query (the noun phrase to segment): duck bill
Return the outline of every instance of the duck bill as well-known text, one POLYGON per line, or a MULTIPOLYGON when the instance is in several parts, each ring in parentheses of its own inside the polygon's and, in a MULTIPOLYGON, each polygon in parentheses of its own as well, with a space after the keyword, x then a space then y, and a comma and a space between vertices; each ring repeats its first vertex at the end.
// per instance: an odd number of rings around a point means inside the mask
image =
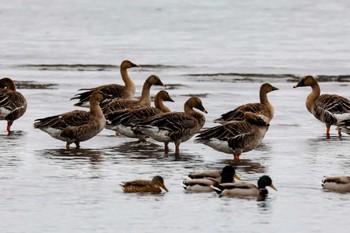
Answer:
POLYGON ((164 191, 168 192, 168 189, 164 186, 166 185, 162 185, 161 187, 164 191))
POLYGON ((240 180, 241 180, 239 175, 235 174, 234 173, 234 178, 240 180))
POLYGON ((276 191, 278 191, 276 187, 272 184, 268 187, 270 187, 276 191))

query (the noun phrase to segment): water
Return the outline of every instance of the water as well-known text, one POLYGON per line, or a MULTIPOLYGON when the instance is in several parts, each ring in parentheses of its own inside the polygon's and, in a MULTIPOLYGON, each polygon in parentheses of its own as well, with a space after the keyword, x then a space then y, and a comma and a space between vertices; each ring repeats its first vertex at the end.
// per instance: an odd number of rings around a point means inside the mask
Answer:
MULTIPOLYGON (((1 232, 225 232, 229 231, 246 232, 347 232, 349 195, 322 191, 320 182, 325 175, 349 175, 349 135, 339 139, 335 130, 331 130, 331 139, 326 139, 324 125, 318 122, 305 108, 305 100, 310 88, 292 88, 299 74, 317 74, 324 78, 320 84, 323 93, 336 93, 349 98, 349 48, 347 44, 350 38, 348 9, 350 3, 346 1, 213 1, 190 2, 186 1, 67 1, 51 2, 49 6, 43 1, 1 1, 0 13, 1 23, 0 63, 1 75, 12 77, 20 84, 28 84, 20 89, 28 101, 28 112, 13 124, 14 135, 6 136, 4 121, 0 122, 0 148, 1 232), (176 102, 167 104, 172 110, 181 111, 183 103, 192 93, 201 96, 204 106, 208 110, 206 127, 214 126, 213 120, 234 107, 245 103, 258 101, 258 91, 262 82, 270 82, 281 90, 268 94, 275 108, 275 117, 261 147, 242 155, 242 163, 237 165, 237 171, 243 180, 254 182, 264 173, 271 176, 279 192, 271 191, 268 199, 264 201, 217 197, 214 193, 204 194, 186 194, 180 185, 183 177, 192 171, 217 168, 232 163, 232 156, 215 151, 191 140, 181 145, 181 157, 175 157, 173 144, 169 156, 164 156, 162 144, 150 141, 146 144, 135 144, 133 139, 115 137, 112 131, 105 130, 95 138, 81 144, 82 150, 68 152, 64 150, 65 144, 32 127, 34 119, 76 109, 69 100, 80 88, 120 81, 117 66, 126 58, 144 66, 129 71, 137 85, 137 96, 145 78, 152 74, 158 74, 165 84, 176 84, 168 91, 176 102), (163 195, 123 194, 119 186, 119 182, 141 178, 149 179, 156 174, 162 175, 170 192, 163 195), (34 84, 47 84, 38 88, 32 89, 34 84)), ((160 89, 156 87, 151 90, 153 96, 160 89)))

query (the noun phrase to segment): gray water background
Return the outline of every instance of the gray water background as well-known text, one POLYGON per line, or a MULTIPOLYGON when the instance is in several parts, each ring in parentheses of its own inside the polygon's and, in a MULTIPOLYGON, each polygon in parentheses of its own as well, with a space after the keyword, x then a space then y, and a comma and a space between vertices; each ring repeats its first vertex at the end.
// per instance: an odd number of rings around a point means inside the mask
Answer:
MULTIPOLYGON (((8 76, 23 84, 19 89, 28 99, 28 113, 13 124, 14 135, 6 136, 6 122, 0 121, 0 194, 1 232, 244 232, 347 232, 349 228, 348 215, 349 195, 322 191, 320 183, 324 175, 349 175, 349 135, 339 139, 333 127, 330 140, 325 138, 325 127, 306 111, 305 100, 310 88, 291 89, 300 75, 311 74, 320 75, 322 93, 336 93, 349 98, 349 65, 350 17, 348 13, 350 1, 168 1, 82 1, 32 1, 14 0, 0 2, 0 61, 1 77, 8 76), (264 173, 271 176, 279 192, 271 191, 268 200, 262 201, 219 197, 215 194, 186 194, 181 187, 182 178, 192 171, 219 168, 232 163, 232 155, 223 154, 191 140, 181 145, 181 157, 175 157, 173 144, 169 156, 164 157, 162 144, 153 141, 140 145, 132 139, 114 136, 112 131, 105 130, 93 139, 83 143, 80 151, 65 152, 63 143, 32 127, 34 119, 77 109, 69 99, 82 87, 91 87, 108 83, 121 83, 117 66, 126 58, 143 66, 129 71, 136 83, 138 97, 143 81, 151 74, 156 74, 174 89, 167 90, 176 102, 167 104, 172 110, 181 111, 184 102, 193 94, 200 96, 208 113, 206 127, 214 126, 213 119, 241 104, 258 101, 258 89, 263 82, 269 82, 281 90, 268 94, 275 108, 275 117, 261 147, 256 150, 243 154, 241 163, 235 165, 242 180, 254 182, 264 173), (162 175, 170 192, 163 195, 123 194, 119 186, 119 182, 141 178, 149 179, 154 175, 162 175), (49 89, 32 87, 38 84, 49 85, 49 89)), ((161 88, 152 88, 153 95, 161 88)))

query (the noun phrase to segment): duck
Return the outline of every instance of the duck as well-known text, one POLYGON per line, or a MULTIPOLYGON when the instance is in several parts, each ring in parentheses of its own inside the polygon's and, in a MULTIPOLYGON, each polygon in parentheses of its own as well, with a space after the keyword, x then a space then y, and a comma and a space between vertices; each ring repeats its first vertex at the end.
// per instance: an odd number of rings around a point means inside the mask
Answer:
POLYGON ((160 114, 145 120, 137 124, 137 128, 139 129, 148 136, 159 142, 163 142, 165 147, 164 151, 167 155, 169 150, 168 146, 169 142, 174 142, 175 146, 175 155, 179 155, 180 150, 179 148, 181 143, 187 141, 193 136, 203 127, 205 123, 205 119, 204 115, 194 110, 193 107, 205 113, 208 113, 204 107, 203 107, 201 99, 197 96, 193 96, 186 101, 184 105, 184 112, 171 112, 160 114))
POLYGON ((88 107, 90 97, 94 91, 101 91, 106 94, 112 96, 113 98, 132 99, 135 93, 136 88, 134 83, 130 77, 127 71, 130 68, 136 67, 140 67, 140 65, 138 65, 128 60, 123 60, 120 66, 120 71, 123 82, 124 81, 125 85, 113 84, 109 84, 91 88, 82 88, 78 90, 81 91, 86 91, 81 93, 77 94, 69 100, 73 100, 75 99, 79 100, 78 102, 74 104, 75 106, 88 107))
POLYGON ((145 135, 140 131, 136 129, 137 123, 148 118, 156 115, 162 113, 170 112, 171 111, 168 107, 164 105, 163 101, 175 102, 174 101, 166 90, 161 90, 155 95, 154 101, 155 107, 145 107, 134 109, 130 108, 122 110, 112 112, 106 115, 105 117, 107 121, 106 125, 106 129, 114 130, 127 137, 134 138, 139 138, 139 142, 145 142, 145 135))
POLYGON ((280 90, 278 88, 273 86, 269 83, 263 83, 260 88, 259 94, 260 98, 260 103, 250 103, 242 105, 238 107, 233 110, 221 115, 221 117, 213 121, 217 123, 223 124, 233 120, 243 120, 244 118, 244 112, 252 112, 264 115, 265 116, 271 121, 274 116, 274 109, 272 105, 269 101, 267 95, 269 93, 276 90, 280 90))
MULTIPOLYGON (((316 78, 310 75, 306 75, 292 88, 304 87, 309 86, 313 89, 306 99, 306 107, 309 112, 314 115, 315 118, 322 122, 326 124, 326 134, 328 138, 330 135, 330 129, 333 124, 337 126, 339 136, 341 136, 341 132, 342 126, 350 126, 350 102, 347 98, 334 94, 321 94, 321 90, 316 78)), ((349 129, 344 132, 348 133, 349 129)))
POLYGON ((88 140, 95 136, 103 130, 106 124, 106 120, 104 116, 101 108, 99 104, 106 99, 111 98, 109 95, 107 95, 100 91, 94 91, 90 99, 90 112, 80 110, 76 110, 57 115, 39 119, 36 119, 34 123, 34 127, 43 131, 47 133, 54 138, 66 142, 66 150, 70 150, 70 144, 74 143, 77 149, 81 148, 80 147, 80 142, 88 140))
POLYGON ((343 193, 350 192, 350 177, 348 176, 334 176, 332 177, 325 177, 322 181, 322 187, 327 190, 330 191, 340 192, 343 193))
POLYGON ((196 137, 195 142, 204 144, 218 151, 234 155, 234 160, 240 160, 240 156, 242 152, 246 152, 250 151, 254 149, 260 145, 269 127, 269 119, 263 115, 250 112, 245 112, 244 115, 245 120, 241 121, 231 121, 225 124, 212 127, 202 131, 196 137))
POLYGON ((125 182, 122 182, 120 185, 125 193, 147 193, 158 194, 162 192, 162 189, 168 192, 168 190, 165 185, 164 183, 164 179, 160 176, 155 176, 150 180, 137 180, 125 182))
POLYGON ((142 91, 141 96, 138 100, 124 99, 112 99, 109 101, 102 104, 101 105, 103 111, 105 115, 107 115, 119 110, 121 110, 129 108, 135 108, 133 109, 144 107, 148 107, 151 105, 151 101, 150 90, 153 85, 165 86, 164 85, 163 83, 157 75, 151 75, 144 82, 142 91))
POLYGON ((183 188, 188 192, 211 192, 215 190, 210 186, 215 186, 221 183, 235 182, 233 178, 240 180, 240 178, 236 173, 234 167, 230 166, 226 166, 221 170, 214 170, 194 173, 190 173, 188 177, 183 181, 183 188))
POLYGON ((14 82, 11 78, 5 77, 1 79, 0 80, 0 120, 6 120, 7 122, 7 127, 6 129, 9 136, 11 133, 11 127, 14 121, 18 119, 23 116, 26 111, 27 107, 27 102, 25 98, 21 93, 16 90, 16 86, 14 82))
POLYGON ((221 196, 243 197, 253 197, 266 196, 268 193, 268 189, 267 191, 266 187, 269 187, 277 191, 276 187, 273 185, 272 180, 269 176, 265 175, 264 175, 259 178, 257 182, 257 186, 253 184, 248 182, 228 183, 222 183, 217 186, 212 186, 213 189, 221 196))

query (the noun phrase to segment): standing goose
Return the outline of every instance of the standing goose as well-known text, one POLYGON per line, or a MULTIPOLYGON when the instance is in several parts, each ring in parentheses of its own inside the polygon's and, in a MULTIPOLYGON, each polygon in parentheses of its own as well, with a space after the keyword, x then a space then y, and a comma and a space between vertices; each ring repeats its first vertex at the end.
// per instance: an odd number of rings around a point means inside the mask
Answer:
POLYGON ((69 150, 70 148, 70 144, 75 143, 77 148, 80 148, 80 142, 85 141, 95 136, 103 130, 105 126, 106 122, 105 118, 99 104, 107 97, 110 97, 100 91, 96 91, 91 95, 90 102, 90 110, 89 112, 78 110, 73 111, 58 115, 40 119, 35 120, 34 124, 34 128, 37 128, 47 133, 54 138, 61 140, 66 142, 66 149, 69 150))
POLYGON ((210 186, 216 186, 220 184, 221 183, 230 183, 234 182, 234 178, 239 179, 240 179, 238 175, 236 174, 235 169, 231 166, 225 166, 222 170, 218 170, 208 171, 196 173, 191 173, 188 178, 186 178, 183 182, 183 186, 186 191, 191 192, 211 192, 215 190, 210 186))
MULTIPOLYGON (((315 78, 309 75, 301 79, 301 81, 294 86, 294 88, 301 87, 309 86, 313 89, 306 99, 306 107, 310 113, 314 115, 316 119, 317 119, 326 124, 326 134, 328 138, 330 134, 330 129, 331 125, 344 126, 342 125, 349 126, 350 124, 350 101, 342 96, 331 94, 320 94, 321 92, 319 85, 315 78)), ((339 127, 338 130, 339 135, 341 135, 341 127, 339 127)))
POLYGON ((200 98, 196 96, 193 96, 186 101, 184 105, 184 112, 174 112, 159 114, 153 117, 138 124, 139 129, 147 135, 155 140, 160 142, 164 142, 165 148, 165 154, 169 153, 168 152, 168 146, 169 142, 174 142, 176 150, 174 154, 179 155, 179 147, 181 143, 188 140, 202 128, 205 122, 205 117, 201 113, 194 111, 193 107, 196 108, 203 112, 208 113, 203 106, 200 98))
POLYGON ((196 136, 195 142, 199 142, 211 147, 214 149, 225 153, 234 154, 234 159, 239 161, 240 154, 254 149, 260 145, 268 129, 269 125, 269 120, 265 116, 249 112, 244 113, 245 121, 232 121, 222 125, 217 126, 204 130, 200 134, 196 136))
POLYGON ((340 192, 344 193, 346 192, 350 192, 350 177, 348 176, 339 176, 337 177, 326 177, 322 182, 322 187, 330 191, 340 192))
POLYGON ((125 136, 133 138, 139 138, 139 141, 145 141, 144 136, 145 136, 141 131, 136 129, 136 125, 143 120, 161 113, 170 112, 170 109, 164 105, 163 101, 167 101, 174 102, 172 98, 169 96, 168 92, 162 90, 157 93, 154 99, 155 107, 145 107, 134 109, 130 109, 130 108, 122 110, 116 111, 110 113, 105 116, 106 120, 107 120, 106 127, 108 129, 114 130, 125 136))
POLYGON ((125 193, 132 193, 139 192, 143 193, 148 192, 155 194, 157 194, 161 193, 162 189, 168 192, 168 190, 164 184, 164 179, 160 176, 154 176, 152 180, 151 181, 147 180, 133 180, 135 181, 122 182, 120 185, 125 193))
POLYGON ((94 91, 101 91, 106 94, 112 96, 112 98, 118 98, 129 99, 133 98, 136 89, 135 86, 134 82, 133 82, 128 74, 127 69, 134 67, 139 67, 141 66, 135 64, 128 60, 124 60, 121 64, 120 66, 120 70, 121 76, 125 84, 125 86, 117 84, 109 84, 100 86, 93 88, 82 88, 78 90, 83 91, 83 90, 87 91, 79 94, 77 94, 70 100, 77 99, 80 101, 77 103, 73 105, 77 106, 88 107, 88 105, 90 97, 94 91))
POLYGON ((102 105, 102 109, 105 115, 111 114, 112 112, 129 108, 133 108, 148 107, 152 104, 151 103, 150 89, 152 85, 159 85, 163 86, 164 85, 158 76, 154 75, 151 75, 145 80, 142 91, 141 96, 139 100, 121 99, 113 99, 110 101, 103 104, 102 105))
POLYGON ((271 121, 274 115, 274 109, 270 102, 269 101, 267 95, 268 93, 279 89, 275 87, 268 83, 265 83, 261 85, 259 94, 260 98, 260 103, 249 103, 238 107, 233 110, 228 112, 224 114, 222 114, 221 118, 215 119, 214 122, 223 124, 229 121, 236 120, 243 120, 244 118, 244 112, 251 112, 261 114, 265 116, 271 121))
POLYGON ((222 183, 220 184, 216 187, 213 186, 214 190, 221 196, 226 196, 245 197, 252 196, 254 197, 265 196, 268 194, 268 190, 265 188, 268 186, 277 191, 275 187, 272 183, 272 181, 270 177, 266 175, 260 177, 257 183, 257 186, 253 184, 247 182, 231 183, 222 183))
POLYGON ((9 78, 5 77, 5 78, 0 79, 0 120, 6 120, 7 122, 7 131, 9 136, 11 133, 11 127, 14 121, 19 118, 26 112, 27 104, 25 97, 19 92, 16 91, 16 86, 14 82, 9 78))

